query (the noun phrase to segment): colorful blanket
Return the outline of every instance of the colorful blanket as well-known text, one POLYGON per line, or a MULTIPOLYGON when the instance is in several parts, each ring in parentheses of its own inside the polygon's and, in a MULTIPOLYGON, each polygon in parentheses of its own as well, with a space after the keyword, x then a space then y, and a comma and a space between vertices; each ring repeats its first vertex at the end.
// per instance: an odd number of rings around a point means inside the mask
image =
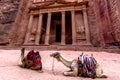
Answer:
POLYGON ((31 50, 27 55, 27 59, 30 60, 34 61, 33 62, 33 65, 34 67, 38 65, 42 64, 41 61, 41 57, 38 51, 36 52, 33 51, 35 50, 31 50))
POLYGON ((96 70, 95 72, 97 62, 93 56, 88 57, 88 56, 82 54, 82 56, 81 54, 78 58, 78 67, 81 68, 82 68, 82 74, 79 74, 85 77, 89 77, 94 78, 96 77, 96 70))

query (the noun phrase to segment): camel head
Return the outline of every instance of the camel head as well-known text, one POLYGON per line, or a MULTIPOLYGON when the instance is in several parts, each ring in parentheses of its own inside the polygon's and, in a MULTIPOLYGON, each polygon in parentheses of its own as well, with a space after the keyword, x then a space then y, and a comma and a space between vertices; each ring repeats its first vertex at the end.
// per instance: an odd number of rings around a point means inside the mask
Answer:
POLYGON ((58 52, 56 52, 49 55, 54 58, 56 58, 59 62, 60 60, 60 53, 58 52))
POLYGON ((22 60, 24 58, 25 48, 22 48, 21 50, 21 54, 22 60))

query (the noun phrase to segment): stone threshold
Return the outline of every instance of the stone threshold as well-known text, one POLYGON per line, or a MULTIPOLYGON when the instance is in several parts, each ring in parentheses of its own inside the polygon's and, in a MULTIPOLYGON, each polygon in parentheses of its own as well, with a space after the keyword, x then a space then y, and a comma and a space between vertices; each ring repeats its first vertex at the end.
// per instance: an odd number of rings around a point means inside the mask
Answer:
POLYGON ((106 52, 111 52, 114 53, 112 52, 117 53, 119 54, 120 53, 120 49, 118 48, 114 49, 116 48, 110 49, 108 49, 100 47, 86 46, 79 46, 73 45, 75 46, 71 45, 64 45, 66 46, 60 45, 51 45, 47 46, 43 45, 45 46, 41 45, 43 46, 0 46, 0 50, 19 50, 24 47, 25 48, 27 49, 25 50, 31 50, 31 49, 43 51, 49 51, 53 50, 58 51, 56 50, 61 51, 61 50, 66 51, 85 51, 98 52, 103 52, 101 51, 106 52))

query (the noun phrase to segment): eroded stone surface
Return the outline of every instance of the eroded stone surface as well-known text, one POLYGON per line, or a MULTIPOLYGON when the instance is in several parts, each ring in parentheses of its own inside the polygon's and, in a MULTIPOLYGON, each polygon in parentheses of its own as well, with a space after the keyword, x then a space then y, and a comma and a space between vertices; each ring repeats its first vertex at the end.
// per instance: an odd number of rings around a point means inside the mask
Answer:
POLYGON ((0 29, 1 27, 0 32, 0 41, 1 45, 3 43, 5 43, 9 41, 8 38, 10 32, 13 24, 15 20, 18 9, 19 4, 20 0, 1 0, 0 3, 0 29))

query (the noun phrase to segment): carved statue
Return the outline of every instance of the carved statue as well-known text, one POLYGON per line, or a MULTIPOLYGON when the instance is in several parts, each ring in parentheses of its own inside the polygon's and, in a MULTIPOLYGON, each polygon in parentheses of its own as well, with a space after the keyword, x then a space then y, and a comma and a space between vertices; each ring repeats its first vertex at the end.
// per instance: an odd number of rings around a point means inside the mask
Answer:
MULTIPOLYGON (((49 55, 54 58, 55 58, 59 61, 63 63, 64 65, 70 69, 69 71, 65 71, 63 74, 66 76, 78 76, 78 72, 81 76, 82 72, 81 70, 78 66, 77 60, 78 61, 79 60, 75 59, 71 60, 73 61, 68 61, 68 60, 63 58, 60 54, 59 52, 56 52, 49 55)), ((99 64, 97 62, 96 67, 95 69, 96 73, 95 77, 98 78, 107 78, 107 76, 105 75, 103 75, 103 71, 99 64)), ((85 77, 85 76, 84 75, 84 77, 85 77)))
POLYGON ((84 24, 83 20, 83 16, 82 13, 78 12, 80 13, 76 13, 75 17, 76 21, 75 20, 76 27, 77 39, 80 40, 85 40, 86 38, 86 33, 84 24))

